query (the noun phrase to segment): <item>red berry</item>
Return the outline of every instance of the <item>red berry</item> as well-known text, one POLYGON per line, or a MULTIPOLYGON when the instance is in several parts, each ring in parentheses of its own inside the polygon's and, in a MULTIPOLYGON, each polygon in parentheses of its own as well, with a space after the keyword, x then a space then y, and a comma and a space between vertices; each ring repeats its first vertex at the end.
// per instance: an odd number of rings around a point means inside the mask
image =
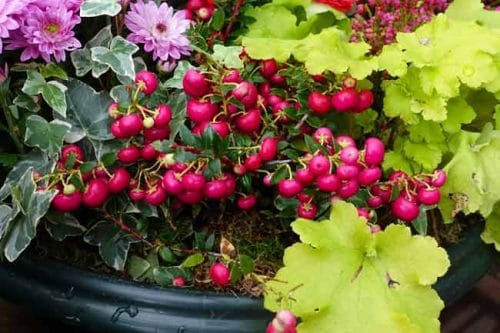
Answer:
POLYGON ((306 167, 307 168, 299 169, 297 170, 295 174, 295 178, 302 184, 305 186, 309 185, 314 181, 315 177, 315 176, 311 171, 310 169, 306 167))
POLYGON ((200 173, 196 173, 188 172, 182 177, 182 184, 183 188, 187 191, 191 191, 198 192, 202 191, 206 183, 205 177, 201 174, 200 173))
POLYGON ((260 129, 262 122, 260 111, 257 109, 251 109, 243 114, 238 116, 235 120, 235 124, 238 131, 242 133, 249 134, 256 132, 260 129))
POLYGON ((278 72, 279 68, 278 69, 278 65, 274 59, 265 59, 267 60, 262 60, 261 65, 261 73, 263 77, 269 78, 271 77, 278 72))
POLYGON ((343 148, 340 153, 340 159, 343 163, 353 165, 351 164, 355 164, 358 162, 359 152, 357 148, 353 146, 348 146, 344 148, 343 148))
POLYGON ((262 161, 270 161, 274 159, 277 153, 278 149, 278 141, 273 138, 267 137, 262 140, 261 146, 259 152, 260 158, 261 156, 262 161))
POLYGON ((334 139, 332 131, 327 127, 321 127, 317 129, 316 130, 313 135, 314 140, 320 144, 321 145, 330 145, 333 143, 333 139, 334 139))
POLYGON ((316 74, 311 76, 314 81, 318 83, 324 84, 328 82, 325 76, 324 76, 320 74, 316 74))
POLYGON ((431 178, 430 185, 437 187, 441 187, 442 186, 446 183, 447 177, 446 173, 443 170, 439 169, 437 170, 435 170, 431 178))
POLYGON ((205 1, 203 0, 189 0, 187 3, 187 4, 186 8, 191 11, 195 11, 195 10, 199 9, 205 5, 205 1))
POLYGON ((154 126, 158 128, 161 127, 168 127, 172 117, 172 112, 169 106, 162 104, 160 104, 155 111, 156 113, 154 117, 154 126))
POLYGON ((182 82, 184 91, 190 96, 194 98, 200 98, 204 96, 210 92, 210 87, 209 83, 203 74, 198 71, 194 69, 189 69, 185 74, 182 82))
POLYGON ((370 191, 372 195, 378 196, 381 198, 383 203, 386 203, 390 201, 392 194, 392 188, 390 185, 386 184, 380 185, 382 184, 376 184, 372 186, 371 185, 370 191))
POLYGON ((226 172, 222 175, 224 176, 220 179, 224 182, 225 188, 225 192, 224 197, 228 197, 232 195, 234 192, 236 188, 236 181, 234 177, 231 173, 227 172, 226 172))
POLYGON ((276 95, 270 94, 272 95, 267 96, 267 103, 273 107, 278 104, 284 102, 282 98, 276 95))
POLYGON ((120 161, 121 162, 125 164, 129 164, 137 162, 141 156, 141 151, 137 146, 133 145, 123 148, 118 151, 117 156, 120 161))
POLYGON ((349 88, 344 88, 337 92, 332 96, 331 100, 331 104, 333 108, 339 112, 348 112, 354 110, 358 102, 358 95, 355 89, 349 88))
POLYGON ((310 202, 300 202, 297 209, 297 213, 299 217, 313 220, 317 213, 317 207, 314 203, 310 202))
POLYGON ((72 194, 66 195, 62 193, 58 193, 54 198, 51 204, 56 210, 62 213, 71 212, 76 210, 80 207, 82 200, 82 193, 76 189, 72 194))
POLYGON ((109 179, 108 184, 108 188, 111 193, 118 193, 124 191, 129 185, 130 180, 131 178, 129 172, 124 168, 120 167, 116 169, 115 170, 111 178, 109 179))
POLYGON ((210 102, 209 100, 205 101, 196 100, 192 99, 188 101, 186 108, 186 114, 193 122, 198 123, 207 122, 211 121, 218 112, 219 106, 210 102))
POLYGON ((247 171, 246 167, 242 164, 237 164, 233 166, 233 171, 236 175, 241 176, 245 175, 247 171))
POLYGON ((159 128, 152 127, 154 128, 146 129, 143 131, 143 135, 146 142, 152 142, 154 141, 166 139, 170 133, 170 131, 169 127, 159 128))
POLYGON ((72 166, 68 166, 68 168, 72 169, 76 166, 82 165, 81 164, 84 159, 84 155, 83 151, 79 146, 72 144, 71 145, 67 145, 62 148, 61 157, 61 161, 65 167, 67 160, 71 157, 69 156, 74 156, 75 160, 74 164, 72 166))
POLYGON ((247 171, 254 171, 260 168, 262 164, 262 159, 260 155, 258 154, 252 154, 245 159, 244 165, 247 171))
POLYGON ((271 94, 271 88, 272 88, 269 82, 263 82, 258 86, 258 90, 259 94, 267 99, 271 94))
POLYGON ((349 146, 356 147, 356 144, 353 138, 349 136, 347 136, 341 135, 343 136, 338 136, 336 139, 337 144, 339 144, 342 148, 349 147, 349 146))
POLYGON ((162 187, 170 193, 176 195, 181 193, 184 189, 183 183, 182 182, 177 173, 173 170, 167 170, 162 179, 162 187))
POLYGON ((357 178, 359 173, 358 167, 353 165, 341 165, 337 167, 336 172, 337 177, 342 180, 349 180, 357 178))
POLYGON ((285 77, 280 75, 277 73, 276 73, 270 77, 270 81, 275 85, 281 86, 285 84, 286 84, 286 79, 285 77))
POLYGON ((366 209, 362 208, 357 208, 358 216, 363 217, 368 221, 370 220, 370 215, 368 211, 366 209))
POLYGON ((186 282, 184 278, 179 276, 175 277, 174 277, 172 281, 172 285, 175 287, 181 287, 185 286, 186 282))
POLYGON ((217 179, 213 179, 215 180, 208 181, 205 186, 204 193, 206 198, 214 200, 219 200, 225 197, 227 193, 227 188, 226 184, 223 180, 217 179))
POLYGON ((111 102, 109 106, 108 107, 108 113, 111 118, 116 119, 120 118, 121 116, 121 114, 119 110, 119 104, 116 102, 111 102))
POLYGON ((304 192, 301 192, 297 194, 297 198, 299 201, 300 202, 307 202, 311 201, 313 197, 311 195, 304 192))
POLYGON ((376 208, 380 207, 383 203, 383 201, 381 197, 377 196, 374 196, 367 199, 367 205, 372 208, 376 208))
POLYGON ((143 123, 141 117, 137 114, 131 114, 124 116, 118 120, 119 124, 119 129, 123 136, 128 137, 135 136, 139 134, 142 130, 143 128, 143 123))
POLYGON ((383 142, 379 138, 370 137, 365 142, 365 154, 364 158, 365 162, 369 165, 377 165, 381 164, 384 159, 385 149, 383 142))
POLYGON ((439 189, 437 188, 431 188, 433 187, 425 188, 426 187, 418 189, 417 198, 419 202, 425 205, 429 205, 430 206, 438 204, 441 198, 441 194, 439 189))
POLYGON ((243 80, 241 76, 239 71, 235 69, 232 69, 229 73, 224 76, 223 82, 226 83, 241 83, 243 80))
POLYGON ((213 263, 209 271, 209 274, 211 279, 214 283, 215 284, 219 286, 223 286, 227 285, 230 281, 230 271, 227 266, 221 263, 213 263))
POLYGON ((87 185, 82 197, 82 202, 87 206, 92 208, 96 208, 102 206, 102 205, 108 197, 109 193, 107 184, 105 180, 101 178, 97 178, 95 179, 91 179, 87 185))
POLYGON ((155 149, 151 143, 147 143, 149 144, 144 145, 141 150, 141 155, 143 159, 147 161, 151 161, 157 159, 160 153, 155 149))
POLYGON ((317 154, 309 161, 308 165, 309 169, 313 174, 317 176, 326 174, 330 172, 331 167, 331 163, 328 157, 325 156, 321 154, 317 154))
POLYGON ((351 197, 358 193, 360 188, 359 185, 358 181, 354 179, 352 179, 342 184, 339 188, 337 192, 337 193, 341 198, 346 199, 351 197))
POLYGON ((222 138, 223 138, 227 137, 230 133, 230 128, 228 123, 224 121, 215 121, 211 122, 207 122, 202 124, 200 124, 200 129, 201 133, 203 133, 207 127, 211 127, 215 133, 216 133, 222 138))
POLYGON ((124 139, 128 137, 128 135, 127 135, 121 130, 119 121, 115 121, 111 124, 110 129, 111 133, 115 138, 120 139, 124 139))
POLYGON ((203 199, 203 192, 195 191, 185 191, 181 193, 177 195, 177 196, 182 203, 190 205, 194 205, 202 201, 203 199))
POLYGON ((326 174, 319 176, 316 181, 316 184, 319 190, 325 192, 333 192, 337 191, 341 184, 341 183, 337 176, 332 174, 326 174))
POLYGON ((360 184, 366 186, 371 185, 378 181, 382 176, 382 171, 380 167, 369 167, 360 171, 358 175, 358 180, 360 184))
POLYGON ((280 195, 286 198, 291 198, 295 196, 303 190, 303 185, 302 187, 301 183, 294 179, 284 179, 286 180, 281 180, 278 184, 278 190, 280 195))
POLYGON ((358 100, 354 111, 359 113, 364 111, 370 108, 372 105, 374 101, 374 97, 371 91, 366 89, 365 90, 361 90, 358 94, 358 100))
POLYGON ((411 222, 419 216, 420 212, 418 204, 409 200, 404 197, 400 196, 391 203, 391 211, 394 216, 401 220, 407 222, 411 222))
POLYGON ((239 101, 246 107, 253 107, 256 103, 258 94, 257 89, 251 82, 247 81, 242 81, 244 82, 239 83, 237 87, 233 89, 231 93, 233 97, 239 101))
POLYGON ((146 95, 150 95, 155 92, 158 87, 158 80, 155 74, 149 71, 145 70, 144 70, 137 73, 135 78, 135 82, 138 86, 142 85, 141 91, 146 95))
POLYGON ((144 199, 146 203, 147 203, 153 206, 157 206, 162 204, 166 201, 167 197, 167 192, 158 183, 156 187, 149 190, 147 192, 144 199))
POLYGON ((139 188, 134 188, 129 191, 129 196, 131 199, 132 200, 137 202, 140 201, 144 200, 146 193, 145 191, 139 188))
POLYGON ((314 113, 322 115, 329 113, 331 111, 331 107, 330 98, 327 96, 323 94, 317 92, 313 92, 309 95, 308 100, 308 105, 309 107, 313 112, 314 113))
POLYGON ((246 195, 248 196, 238 198, 237 201, 237 205, 241 210, 245 210, 245 211, 253 209, 257 203, 257 197, 254 195, 246 195))
POLYGON ((358 81, 354 78, 350 77, 345 77, 342 83, 342 84, 344 88, 352 88, 352 89, 356 88, 357 82, 358 81))

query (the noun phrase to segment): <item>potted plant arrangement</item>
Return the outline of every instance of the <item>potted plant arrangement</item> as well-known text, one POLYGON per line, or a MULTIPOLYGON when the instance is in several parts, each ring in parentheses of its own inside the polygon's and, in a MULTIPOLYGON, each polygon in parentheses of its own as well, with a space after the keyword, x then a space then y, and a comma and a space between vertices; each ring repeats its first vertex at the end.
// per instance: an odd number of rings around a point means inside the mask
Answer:
POLYGON ((500 159, 500 14, 495 8, 497 1, 331 0, 190 0, 182 4, 148 0, 0 0, 0 104, 2 111, 0 159, 3 183, 0 194, 0 295, 34 307, 42 313, 98 331, 143 332, 439 332, 439 315, 445 304, 459 296, 488 269, 493 253, 480 239, 500 250, 500 181, 496 174, 500 159))

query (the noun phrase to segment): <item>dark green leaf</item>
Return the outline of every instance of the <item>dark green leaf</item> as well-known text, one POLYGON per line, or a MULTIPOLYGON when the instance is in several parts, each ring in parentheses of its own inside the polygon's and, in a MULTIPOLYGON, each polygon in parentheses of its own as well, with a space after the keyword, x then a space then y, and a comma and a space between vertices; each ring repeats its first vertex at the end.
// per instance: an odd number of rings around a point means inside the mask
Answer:
POLYGON ((420 213, 418 217, 412 223, 412 225, 419 234, 424 236, 427 235, 427 229, 428 225, 427 212, 428 207, 421 205, 420 208, 420 213))
POLYGON ((170 135, 169 139, 173 141, 179 133, 180 127, 186 120, 186 109, 187 97, 185 93, 179 91, 169 96, 169 105, 172 111, 172 119, 170 122, 170 135))
POLYGON ((239 279, 243 276, 241 269, 239 265, 235 263, 231 263, 230 266, 230 280, 232 284, 236 284, 239 279))
POLYGON ((96 166, 96 162, 92 161, 87 161, 89 162, 84 162, 80 167, 80 171, 82 174, 86 173, 90 171, 96 166))
POLYGON ((291 176, 290 173, 290 168, 285 165, 280 165, 277 169, 273 174, 271 178, 271 183, 272 185, 276 185, 282 180, 287 178, 291 176))
POLYGON ((224 25, 225 17, 225 15, 224 10, 216 10, 213 15, 212 18, 211 25, 212 29, 216 31, 220 31, 224 25))
POLYGON ((79 236, 83 234, 86 230, 86 228, 80 224, 78 220, 74 216, 67 214, 51 213, 46 215, 46 220, 45 227, 47 231, 54 240, 58 241, 62 241, 68 237, 73 236, 79 236))
POLYGON ((247 173, 245 175, 239 178, 244 189, 246 193, 250 193, 253 192, 252 182, 252 178, 251 174, 247 173))
POLYGON ((207 178, 211 178, 220 175, 222 171, 221 167, 221 163, 220 159, 213 159, 209 161, 209 162, 206 169, 204 170, 203 175, 207 178))
POLYGON ((171 267, 161 267, 153 269, 153 275, 156 282, 162 286, 167 287, 172 286, 172 280, 176 277, 183 277, 187 282, 193 278, 192 274, 189 270, 174 266, 171 267))
POLYGON ((177 151, 174 156, 175 161, 182 163, 185 163, 193 161, 197 159, 198 157, 198 155, 190 152, 188 152, 182 149, 181 149, 177 151))
POLYGON ((185 268, 189 268, 197 266, 203 263, 205 259, 203 255, 200 253, 196 253, 189 256, 181 263, 180 267, 185 268))
POLYGON ((280 196, 277 196, 274 201, 274 204, 277 209, 281 211, 290 210, 296 211, 295 210, 299 203, 297 199, 294 199, 284 198, 280 196))
POLYGON ((103 163, 104 167, 109 167, 113 165, 116 162, 117 158, 116 152, 111 152, 104 154, 101 158, 101 162, 103 163))
POLYGON ((0 155, 0 164, 7 167, 11 167, 15 165, 18 160, 18 155, 14 154, 7 153, 1 152, 0 155))
POLYGON ((255 268, 255 264, 253 260, 253 259, 248 256, 244 255, 240 255, 239 257, 240 263, 240 267, 243 275, 245 275, 253 272, 254 268, 255 268))
POLYGON ((181 141, 186 145, 194 147, 198 147, 199 143, 199 137, 195 135, 190 131, 186 125, 182 124, 179 128, 179 133, 181 141))
POLYGON ((167 247, 162 247, 159 251, 158 253, 160 257, 165 263, 170 264, 175 263, 177 259, 176 258, 172 251, 167 247))
POLYGON ((39 104, 35 102, 36 97, 30 96, 26 94, 22 93, 19 93, 12 102, 17 106, 26 110, 30 112, 36 113, 40 110, 40 106, 39 104))
POLYGON ((127 271, 130 276, 134 280, 140 280, 141 277, 145 275, 148 270, 151 266, 149 262, 146 260, 137 256, 133 255, 134 256, 131 256, 127 263, 127 271))

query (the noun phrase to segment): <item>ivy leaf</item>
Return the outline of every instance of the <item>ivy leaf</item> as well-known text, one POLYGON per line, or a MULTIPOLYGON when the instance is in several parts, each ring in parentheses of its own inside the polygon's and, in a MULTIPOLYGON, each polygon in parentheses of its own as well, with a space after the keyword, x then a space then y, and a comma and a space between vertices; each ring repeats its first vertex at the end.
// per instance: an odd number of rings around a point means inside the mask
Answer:
POLYGON ((445 250, 439 247, 432 237, 412 236, 409 228, 402 225, 391 225, 381 232, 372 235, 366 227, 366 221, 359 217, 354 205, 339 201, 333 204, 330 219, 316 223, 303 219, 299 219, 292 223, 292 228, 300 237, 301 241, 286 249, 284 259, 285 267, 279 270, 274 281, 267 282, 268 290, 274 290, 265 296, 265 307, 275 312, 283 307, 288 308, 303 320, 298 327, 298 332, 365 332, 369 326, 369 332, 439 332, 439 314, 445 305, 431 286, 439 277, 444 275, 450 264, 445 250))
POLYGON ((0 205, 0 241, 2 238, 2 236, 8 222, 10 222, 14 216, 13 215, 13 210, 10 206, 6 205, 2 204, 4 205, 0 205))
POLYGON ((57 65, 53 63, 49 63, 40 67, 40 72, 41 74, 44 78, 55 77, 63 80, 67 80, 68 78, 67 74, 64 70, 64 69, 57 65))
POLYGON ((449 143, 453 157, 443 169, 446 171, 448 178, 446 184, 441 188, 442 198, 439 207, 442 213, 445 222, 451 222, 456 214, 462 211, 467 214, 475 212, 479 212, 487 219, 492 212, 495 205, 500 199, 500 178, 496 177, 497 171, 497 166, 500 165, 500 132, 493 131, 490 141, 477 146, 476 143, 481 134, 463 131, 461 131, 450 138, 449 143))
POLYGON ((130 235, 122 231, 117 225, 110 221, 99 221, 91 228, 87 232, 84 237, 84 239, 88 244, 98 246, 100 256, 107 265, 117 270, 123 270, 124 268, 128 253, 131 244, 138 242, 138 240, 130 235))
POLYGON ((97 62, 92 60, 91 55, 91 49, 94 47, 100 46, 108 48, 111 41, 113 37, 111 30, 111 26, 109 25, 102 29, 90 40, 86 43, 84 48, 73 51, 70 55, 71 59, 76 71, 76 75, 80 77, 86 75, 90 71, 92 71, 92 76, 96 78, 100 77, 103 74, 109 69, 108 65, 101 64, 97 62))
POLYGON ((132 55, 139 50, 139 47, 120 36, 115 36, 112 40, 109 48, 98 46, 91 48, 91 58, 92 60, 101 64, 109 66, 116 74, 127 77, 133 80, 135 75, 134 63, 132 55))
POLYGON ((138 281, 142 280, 141 279, 151 267, 151 265, 148 261, 144 259, 134 255, 135 256, 131 256, 127 263, 127 273, 131 276, 133 280, 138 281))
POLYGON ((46 216, 47 222, 45 223, 45 227, 47 231, 54 240, 58 241, 62 241, 68 237, 79 236, 83 234, 86 230, 86 228, 80 224, 78 220, 73 216, 69 214, 47 214, 46 216))
POLYGON ((65 97, 65 93, 67 89, 64 85, 56 81, 51 81, 47 82, 39 72, 31 70, 27 72, 27 79, 24 84, 22 91, 27 94, 33 96, 39 94, 41 94, 43 98, 52 109, 60 115, 64 117, 66 114, 66 110, 67 106, 65 97))
POLYGON ((242 49, 240 46, 224 46, 219 44, 215 44, 213 48, 214 52, 213 51, 212 57, 214 60, 228 68, 235 69, 243 69, 243 62, 240 57, 242 49))
MULTIPOLYGON (((179 62, 178 63, 174 71, 174 72, 173 76, 166 81, 163 85, 167 88, 172 88, 181 89, 183 88, 182 84, 182 80, 186 72, 190 69, 194 68, 189 61, 185 60, 183 60, 179 62)), ((218 12, 220 11, 215 11, 218 12)))
POLYGON ((37 115, 32 115, 26 119, 26 129, 24 142, 31 147, 37 147, 46 152, 50 156, 54 156, 58 154, 63 144, 63 138, 70 129, 71 125, 60 120, 54 120, 49 123, 43 118, 37 115))
POLYGON ((7 260, 12 262, 27 248, 31 241, 36 235, 36 230, 41 218, 45 215, 49 208, 52 200, 58 191, 53 190, 49 191, 37 191, 32 175, 34 169, 30 168, 20 177, 17 184, 12 187, 11 191, 13 198, 14 209, 19 213, 9 222, 5 228, 5 233, 1 243, 1 247, 7 260))
POLYGON ((110 16, 114 16, 118 14, 121 10, 121 6, 119 0, 84 0, 80 8, 80 17, 92 17, 104 15, 110 16))

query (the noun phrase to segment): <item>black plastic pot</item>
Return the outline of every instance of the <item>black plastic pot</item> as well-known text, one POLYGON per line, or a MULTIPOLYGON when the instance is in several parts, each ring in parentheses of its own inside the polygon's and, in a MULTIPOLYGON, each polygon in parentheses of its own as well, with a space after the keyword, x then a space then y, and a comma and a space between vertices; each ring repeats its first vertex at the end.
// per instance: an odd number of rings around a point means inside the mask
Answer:
MULTIPOLYGON (((203 332, 208 333, 263 332, 272 315, 263 309, 262 300, 203 292, 163 288, 135 283, 114 277, 101 275, 42 258, 22 258, 14 264, 0 264, 0 295, 12 301, 32 308, 38 313, 64 322, 100 332, 135 332, 188 333, 203 332)), ((467 292, 478 279, 486 273, 494 257, 494 252, 491 247, 484 244, 479 238, 480 228, 470 228, 463 241, 448 250, 453 266, 445 276, 434 286, 448 305, 467 292)))

